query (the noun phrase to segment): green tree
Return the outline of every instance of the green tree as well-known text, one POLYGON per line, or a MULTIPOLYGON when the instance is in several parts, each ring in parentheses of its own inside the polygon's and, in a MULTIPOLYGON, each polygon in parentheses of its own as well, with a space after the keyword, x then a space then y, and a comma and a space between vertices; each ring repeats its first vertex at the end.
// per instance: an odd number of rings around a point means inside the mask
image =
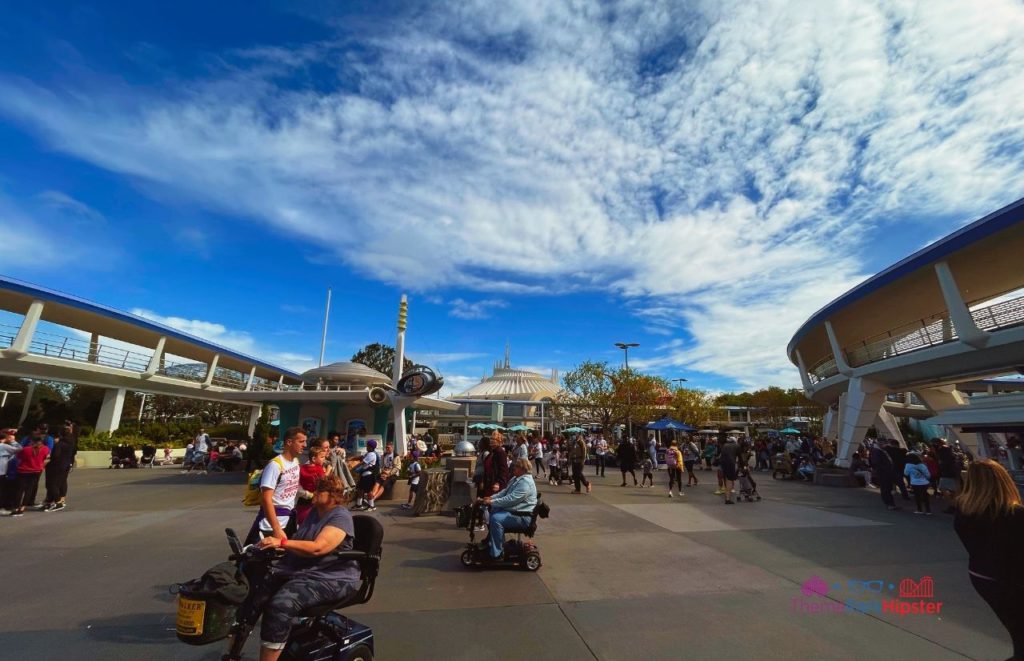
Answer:
POLYGON ((615 384, 615 423, 633 423, 631 434, 638 439, 643 435, 636 430, 642 430, 647 423, 658 419, 671 412, 668 405, 671 399, 671 394, 666 380, 660 377, 645 375, 631 369, 620 368, 614 371, 612 378, 615 384))
MULTIPOLYGON (((351 362, 359 363, 367 366, 384 374, 388 375, 392 375, 395 356, 395 349, 391 346, 378 343, 373 343, 366 346, 351 357, 351 362)), ((415 365, 410 359, 404 357, 403 364, 403 371, 415 365)))
POLYGON ((679 420, 696 427, 706 426, 709 421, 713 419, 716 407, 714 399, 705 391, 691 388, 678 388, 673 394, 670 406, 674 416, 679 420))
POLYGON ((615 400, 616 386, 612 371, 606 362, 586 361, 563 375, 562 382, 562 389, 552 405, 552 415, 563 422, 599 423, 608 431, 616 421, 618 405, 615 400))

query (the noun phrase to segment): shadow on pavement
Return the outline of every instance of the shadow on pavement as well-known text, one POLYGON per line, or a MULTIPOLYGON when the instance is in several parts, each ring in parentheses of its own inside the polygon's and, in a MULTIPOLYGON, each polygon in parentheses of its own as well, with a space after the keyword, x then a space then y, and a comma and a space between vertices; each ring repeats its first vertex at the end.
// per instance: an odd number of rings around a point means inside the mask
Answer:
POLYGON ((194 486, 208 483, 221 485, 226 484, 237 484, 240 488, 246 484, 246 475, 241 472, 222 473, 202 475, 189 475, 176 472, 171 475, 155 476, 149 479, 134 480, 123 485, 126 486, 148 486, 157 485, 194 486))
POLYGON ((85 621, 83 624, 89 637, 98 641, 122 644, 152 644, 161 645, 180 644, 175 635, 175 615, 172 608, 165 612, 133 614, 85 621))

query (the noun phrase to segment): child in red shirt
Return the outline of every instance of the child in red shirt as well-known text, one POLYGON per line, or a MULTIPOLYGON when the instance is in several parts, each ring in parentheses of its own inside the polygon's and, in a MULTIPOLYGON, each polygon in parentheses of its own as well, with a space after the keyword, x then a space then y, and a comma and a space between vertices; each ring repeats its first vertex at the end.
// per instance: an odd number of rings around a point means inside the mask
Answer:
POLYGON ((300 466, 300 491, 295 510, 297 523, 301 526, 312 509, 312 496, 320 479, 326 477, 326 472, 323 466, 327 451, 322 447, 312 447, 309 451, 309 463, 300 466))

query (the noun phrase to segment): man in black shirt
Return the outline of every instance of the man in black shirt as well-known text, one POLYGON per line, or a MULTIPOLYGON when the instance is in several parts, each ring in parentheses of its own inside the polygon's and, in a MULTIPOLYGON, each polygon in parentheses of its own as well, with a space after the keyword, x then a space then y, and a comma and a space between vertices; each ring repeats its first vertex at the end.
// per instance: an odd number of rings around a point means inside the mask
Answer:
POLYGON ((903 499, 909 501, 910 499, 904 474, 904 469, 907 463, 907 450, 899 445, 897 440, 891 439, 885 449, 889 455, 893 463, 895 483, 900 492, 903 499))
POLYGON ((871 466, 873 477, 873 482, 879 487, 882 499, 888 510, 894 510, 899 509, 895 504, 892 493, 894 484, 894 468, 892 459, 877 440, 871 446, 869 454, 869 462, 871 466))

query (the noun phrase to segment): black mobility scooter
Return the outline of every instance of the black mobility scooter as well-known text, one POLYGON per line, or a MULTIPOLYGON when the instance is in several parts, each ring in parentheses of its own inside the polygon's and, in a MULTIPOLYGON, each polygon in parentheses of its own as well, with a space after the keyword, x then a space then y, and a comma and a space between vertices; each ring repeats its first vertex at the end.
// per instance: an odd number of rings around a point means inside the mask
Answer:
MULTIPOLYGON (((254 607, 250 597, 258 594, 273 577, 275 562, 283 555, 277 550, 257 549, 254 544, 244 548, 233 530, 227 528, 226 532, 232 552, 228 562, 214 567, 200 579, 172 587, 178 594, 177 637, 184 642, 195 645, 209 644, 233 636, 232 642, 222 661, 240 661, 243 647, 262 612, 262 605, 254 607)), ((299 623, 293 627, 281 657, 281 661, 372 661, 374 653, 374 637, 371 629, 334 611, 347 607, 368 602, 372 597, 382 552, 383 528, 374 517, 358 515, 353 517, 355 534, 353 550, 335 552, 336 557, 357 561, 361 572, 361 585, 357 592, 345 600, 313 607, 299 614, 299 623)))
MULTIPOLYGON (((466 505, 456 510, 457 525, 469 531, 470 539, 460 558, 462 565, 468 568, 487 568, 512 567, 530 571, 537 571, 542 565, 539 549, 533 541, 537 528, 538 518, 548 518, 551 508, 540 499, 541 494, 538 493, 538 501, 531 514, 528 526, 520 528, 507 526, 504 530, 505 535, 515 534, 515 539, 504 540, 503 556, 499 559, 492 558, 486 544, 482 546, 475 541, 474 521, 479 519, 480 508, 487 507, 480 504, 466 505)), ((483 536, 486 541, 486 531, 483 536)))

